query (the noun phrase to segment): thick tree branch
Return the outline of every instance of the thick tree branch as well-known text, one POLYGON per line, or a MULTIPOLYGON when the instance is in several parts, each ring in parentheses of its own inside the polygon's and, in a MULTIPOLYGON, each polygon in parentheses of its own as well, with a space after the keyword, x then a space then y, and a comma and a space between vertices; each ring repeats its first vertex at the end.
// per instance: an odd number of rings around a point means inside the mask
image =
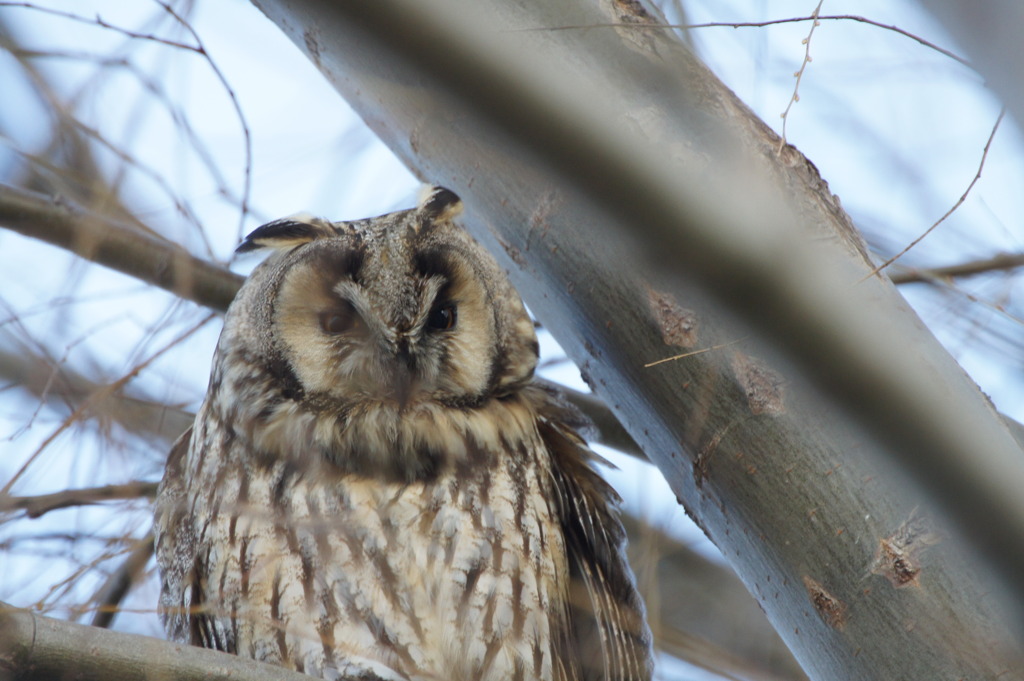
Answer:
POLYGON ((22 681, 51 681, 55 679, 74 679, 78 681, 230 681, 310 681, 308 676, 270 665, 258 663, 229 654, 174 643, 144 636, 114 632, 101 628, 76 624, 43 616, 0 603, 0 678, 22 681))
POLYGON ((80 256, 155 285, 188 300, 222 311, 226 309, 243 279, 222 267, 194 257, 174 244, 142 233, 138 229, 105 218, 65 202, 5 185, 0 185, 0 226, 72 251, 80 256))

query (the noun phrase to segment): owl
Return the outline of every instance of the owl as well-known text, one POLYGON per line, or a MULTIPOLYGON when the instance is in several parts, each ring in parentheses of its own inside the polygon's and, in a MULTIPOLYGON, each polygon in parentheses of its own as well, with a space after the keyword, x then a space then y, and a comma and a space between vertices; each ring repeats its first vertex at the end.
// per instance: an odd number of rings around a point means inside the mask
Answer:
POLYGON ((171 638, 279 665, 327 679, 467 681, 649 679, 652 673, 649 629, 625 554, 616 494, 591 467, 596 458, 573 428, 579 421, 558 397, 532 382, 539 350, 534 327, 517 293, 491 256, 452 220, 462 206, 452 191, 433 187, 417 208, 348 223, 301 217, 270 222, 251 233, 237 250, 271 249, 271 255, 253 271, 228 310, 215 355, 209 388, 192 430, 173 449, 158 493, 155 526, 163 621, 171 638))

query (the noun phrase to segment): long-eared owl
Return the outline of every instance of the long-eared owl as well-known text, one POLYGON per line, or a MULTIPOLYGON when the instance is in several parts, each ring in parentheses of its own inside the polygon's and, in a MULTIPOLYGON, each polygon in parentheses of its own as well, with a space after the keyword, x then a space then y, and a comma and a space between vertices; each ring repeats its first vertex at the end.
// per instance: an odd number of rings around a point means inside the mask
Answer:
POLYGON ((206 397, 190 435, 184 435, 171 453, 158 496, 155 528, 164 620, 171 638, 333 679, 543 680, 650 679, 652 664, 645 614, 623 551, 624 533, 616 512, 617 496, 591 467, 595 457, 573 429, 572 411, 532 381, 539 351, 534 329, 520 299, 496 261, 452 220, 462 205, 451 191, 434 187, 417 208, 350 223, 299 217, 272 222, 251 233, 238 250, 273 249, 243 285, 226 316, 206 397))

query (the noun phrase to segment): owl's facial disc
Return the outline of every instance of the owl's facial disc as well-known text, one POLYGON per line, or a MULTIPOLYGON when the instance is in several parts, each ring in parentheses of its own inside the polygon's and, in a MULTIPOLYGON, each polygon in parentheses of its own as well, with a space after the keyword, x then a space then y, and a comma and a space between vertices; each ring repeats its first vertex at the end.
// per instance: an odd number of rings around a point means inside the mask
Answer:
POLYGON ((411 254, 390 248, 352 256, 349 245, 340 240, 327 240, 308 245, 310 252, 297 263, 283 281, 274 306, 281 351, 306 393, 344 406, 367 400, 393 404, 401 411, 420 402, 439 400, 466 404, 485 399, 492 373, 493 321, 484 289, 474 277, 474 272, 449 254, 411 254))
MULTIPOLYGON (((427 404, 470 409, 511 393, 531 379, 537 360, 537 342, 531 321, 502 269, 465 231, 440 217, 428 206, 360 222, 315 224, 317 238, 289 250, 276 264, 277 286, 272 304, 273 360, 283 360, 301 387, 298 399, 319 412, 355 413, 359 405, 393 407, 400 412, 427 404)), ((289 238, 297 228, 288 222, 286 231, 289 238)))

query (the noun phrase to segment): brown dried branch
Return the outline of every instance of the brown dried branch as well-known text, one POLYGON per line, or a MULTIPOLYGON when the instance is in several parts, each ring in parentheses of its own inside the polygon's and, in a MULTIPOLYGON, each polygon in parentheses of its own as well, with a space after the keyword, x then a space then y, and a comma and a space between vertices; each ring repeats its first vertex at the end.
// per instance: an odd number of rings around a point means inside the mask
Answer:
POLYGON ((64 490, 55 493, 30 496, 12 496, 0 493, 0 512, 24 510, 29 518, 37 518, 51 511, 74 506, 90 505, 106 501, 122 499, 131 499, 155 496, 157 483, 134 481, 129 483, 107 485, 98 487, 64 490))
POLYGON ((61 247, 83 257, 169 291, 180 297, 219 311, 225 310, 244 279, 222 267, 194 257, 175 244, 142 233, 134 227, 103 217, 67 202, 6 185, 0 185, 0 226, 61 247))
POLYGON ((925 282, 929 283, 937 280, 967 277, 996 271, 1009 270, 1024 266, 1024 254, 1003 253, 986 259, 982 259, 946 266, 930 268, 915 268, 903 267, 889 275, 893 283, 900 284, 925 282))

